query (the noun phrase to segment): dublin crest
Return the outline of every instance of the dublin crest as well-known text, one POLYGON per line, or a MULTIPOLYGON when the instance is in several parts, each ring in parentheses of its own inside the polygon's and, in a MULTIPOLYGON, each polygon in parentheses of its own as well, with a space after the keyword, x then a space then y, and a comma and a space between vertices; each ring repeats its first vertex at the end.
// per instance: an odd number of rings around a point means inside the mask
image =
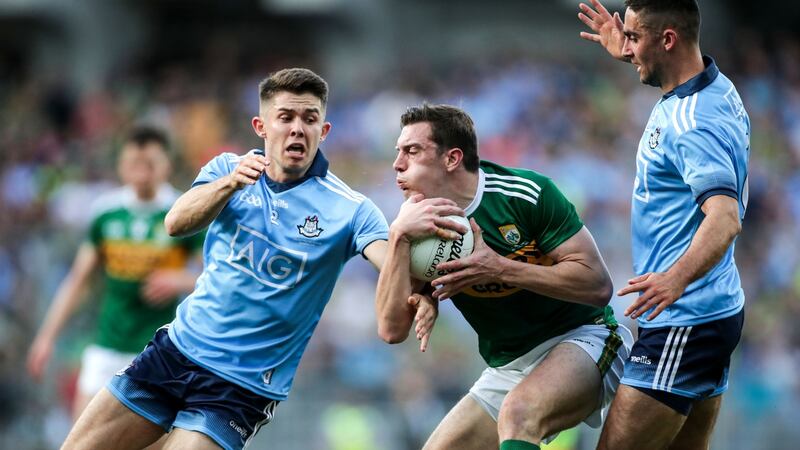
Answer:
POLYGON ((655 149, 658 145, 661 132, 661 131, 660 127, 657 127, 654 132, 653 131, 650 135, 649 142, 649 146, 651 149, 655 149))
POLYGON ((305 237, 314 238, 319 236, 323 230, 318 225, 318 218, 315 214, 314 216, 307 216, 303 225, 297 225, 299 233, 305 237))

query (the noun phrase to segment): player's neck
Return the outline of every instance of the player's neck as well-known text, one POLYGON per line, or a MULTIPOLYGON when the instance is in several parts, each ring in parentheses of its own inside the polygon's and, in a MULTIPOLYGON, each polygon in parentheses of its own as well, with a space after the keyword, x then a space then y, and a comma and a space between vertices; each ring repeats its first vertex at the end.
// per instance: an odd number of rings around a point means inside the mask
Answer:
POLYGON ((676 54, 672 61, 669 63, 671 67, 662 83, 661 88, 664 93, 667 93, 701 73, 705 67, 700 49, 696 46, 692 46, 691 48, 685 49, 682 53, 676 54))
POLYGON ((137 200, 141 202, 147 202, 151 201, 155 199, 157 192, 157 188, 152 190, 134 190, 135 194, 137 200))
POLYGON ((464 170, 452 175, 453 179, 452 183, 448 183, 450 190, 449 195, 445 196, 456 202, 459 207, 463 209, 467 208, 472 202, 476 195, 478 187, 479 179, 478 172, 468 172, 464 170))
POLYGON ((298 180, 302 178, 306 173, 308 169, 307 169, 301 173, 290 173, 285 171, 273 164, 271 164, 266 167, 265 171, 270 180, 275 182, 284 184, 293 182, 298 180))

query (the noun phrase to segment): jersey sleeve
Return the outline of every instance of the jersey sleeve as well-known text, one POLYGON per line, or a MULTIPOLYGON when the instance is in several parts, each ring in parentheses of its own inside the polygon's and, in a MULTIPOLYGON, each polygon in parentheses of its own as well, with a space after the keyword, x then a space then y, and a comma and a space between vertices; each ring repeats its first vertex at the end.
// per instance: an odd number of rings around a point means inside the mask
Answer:
POLYGON ((574 206, 561 192, 551 180, 547 179, 542 190, 537 203, 534 207, 534 220, 538 246, 543 253, 548 253, 575 234, 584 226, 574 206))
POLYGON ((697 128, 688 131, 678 137, 675 146, 676 152, 668 156, 679 171, 683 179, 690 187, 697 203, 701 204, 710 196, 722 194, 738 199, 736 174, 732 158, 732 148, 726 139, 717 132, 704 128, 697 128))
POLYGON ((388 240, 388 224, 383 214, 371 200, 366 198, 359 206, 355 214, 353 225, 354 238, 352 239, 351 256, 359 253, 363 254, 363 250, 371 243, 377 240, 388 240))
POLYGON ((241 158, 241 156, 231 153, 223 153, 216 156, 203 167, 192 184, 192 187, 194 187, 214 181, 231 173, 238 163, 241 158))
POLYGON ((89 227, 87 234, 86 241, 94 247, 99 248, 101 244, 102 238, 102 223, 101 216, 97 216, 95 215, 91 221, 89 227))

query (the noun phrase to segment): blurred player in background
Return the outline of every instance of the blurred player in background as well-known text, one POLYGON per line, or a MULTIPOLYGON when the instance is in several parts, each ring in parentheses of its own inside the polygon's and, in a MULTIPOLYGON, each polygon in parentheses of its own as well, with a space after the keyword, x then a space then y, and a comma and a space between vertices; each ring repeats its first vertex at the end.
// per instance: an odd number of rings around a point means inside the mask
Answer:
POLYGON ((700 13, 695 0, 627 0, 624 24, 618 13, 611 15, 600 2, 592 0, 593 7, 581 3, 579 18, 595 33, 580 33, 583 38, 601 44, 614 58, 634 64, 642 83, 660 88, 663 94, 653 109, 637 150, 637 171, 632 200, 632 245, 635 276, 618 295, 640 294, 624 313, 638 320, 640 331, 600 440, 601 449, 674 448, 699 449, 708 448, 723 394, 727 389, 730 357, 742 334, 744 295, 733 256, 735 239, 739 232, 746 208, 750 126, 749 117, 732 82, 720 72, 712 58, 702 55, 699 46, 700 13))
POLYGON ((422 284, 409 279, 409 242, 431 233, 418 219, 444 214, 440 197, 453 200, 471 220, 476 242, 472 256, 441 264, 437 268, 453 272, 432 281, 434 299, 451 299, 478 334, 479 352, 489 366, 467 394, 445 417, 427 441, 424 449, 532 449, 583 421, 596 428, 601 424, 601 411, 609 404, 617 386, 633 338, 629 331, 616 323, 609 301, 612 291, 610 276, 592 237, 569 202, 550 179, 531 170, 513 169, 479 160, 477 138, 471 118, 463 111, 448 105, 426 105, 411 108, 400 118, 403 128, 397 142, 398 155, 394 163, 399 186, 407 199, 390 228, 389 249, 379 280, 376 303, 381 337, 391 344, 405 340, 415 318, 417 339, 428 340, 435 317, 425 317, 411 306, 430 301, 430 297, 418 294, 422 284))
POLYGON ((165 134, 156 128, 140 127, 131 131, 125 140, 118 159, 118 175, 125 186, 102 195, 94 204, 87 241, 80 245, 69 274, 62 282, 29 351, 27 367, 30 374, 38 381, 42 377, 60 333, 80 305, 94 273, 102 268, 104 285, 100 297, 101 306, 94 341, 83 353, 76 397, 73 407, 73 420, 77 418, 94 395, 120 370, 126 367, 147 343, 157 328, 172 321, 180 294, 192 291, 198 272, 187 269, 187 261, 202 248, 202 235, 185 239, 172 238, 167 234, 163 222, 167 212, 180 193, 167 183, 171 167, 167 152, 168 142, 165 134))
POLYGON ((209 226, 204 250, 205 267, 193 293, 181 304, 171 325, 158 331, 149 346, 93 400, 68 437, 64 448, 101 448, 132 449, 144 447, 171 430, 165 448, 240 449, 272 418, 276 405, 287 397, 299 362, 345 263, 359 252, 378 268, 386 252, 387 222, 374 204, 328 171, 328 162, 318 147, 332 127, 325 119, 329 85, 311 70, 295 68, 275 72, 260 84, 260 112, 251 121, 256 134, 264 140, 265 150, 254 150, 243 156, 227 153, 217 156, 202 169, 191 190, 179 198, 167 216, 166 225, 171 235, 189 235, 209 226))

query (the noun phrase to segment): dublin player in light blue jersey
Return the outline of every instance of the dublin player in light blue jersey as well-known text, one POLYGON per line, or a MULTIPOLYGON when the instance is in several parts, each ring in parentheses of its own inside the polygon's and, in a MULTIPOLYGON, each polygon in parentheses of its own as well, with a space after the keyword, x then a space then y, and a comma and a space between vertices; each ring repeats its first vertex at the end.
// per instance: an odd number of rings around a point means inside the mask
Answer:
POLYGON ((584 38, 601 44, 613 57, 633 64, 643 83, 660 88, 663 94, 654 107, 639 144, 636 160, 637 171, 632 200, 632 243, 635 277, 618 294, 639 293, 624 313, 639 320, 639 337, 625 366, 625 373, 600 439, 599 449, 675 448, 707 449, 727 382, 731 354, 740 339, 743 322, 744 295, 734 259, 734 241, 740 230, 746 207, 750 121, 734 85, 699 48, 700 13, 695 0, 627 0, 624 23, 618 14, 611 15, 598 1, 592 0, 592 6, 581 4, 579 17, 594 33, 581 33, 584 38))
POLYGON ((354 191, 328 170, 328 162, 317 147, 332 127, 324 120, 328 89, 325 80, 306 69, 286 69, 273 74, 260 84, 260 113, 252 122, 255 132, 264 139, 265 151, 255 150, 244 156, 223 153, 203 167, 192 189, 178 199, 164 222, 172 235, 188 235, 209 226, 204 248, 204 270, 193 293, 181 304, 171 325, 159 330, 146 349, 93 400, 68 437, 64 448, 141 449, 170 431, 164 446, 169 449, 241 449, 272 416, 277 403, 287 398, 299 361, 346 261, 360 253, 379 268, 385 255, 388 224, 373 202, 354 191))

